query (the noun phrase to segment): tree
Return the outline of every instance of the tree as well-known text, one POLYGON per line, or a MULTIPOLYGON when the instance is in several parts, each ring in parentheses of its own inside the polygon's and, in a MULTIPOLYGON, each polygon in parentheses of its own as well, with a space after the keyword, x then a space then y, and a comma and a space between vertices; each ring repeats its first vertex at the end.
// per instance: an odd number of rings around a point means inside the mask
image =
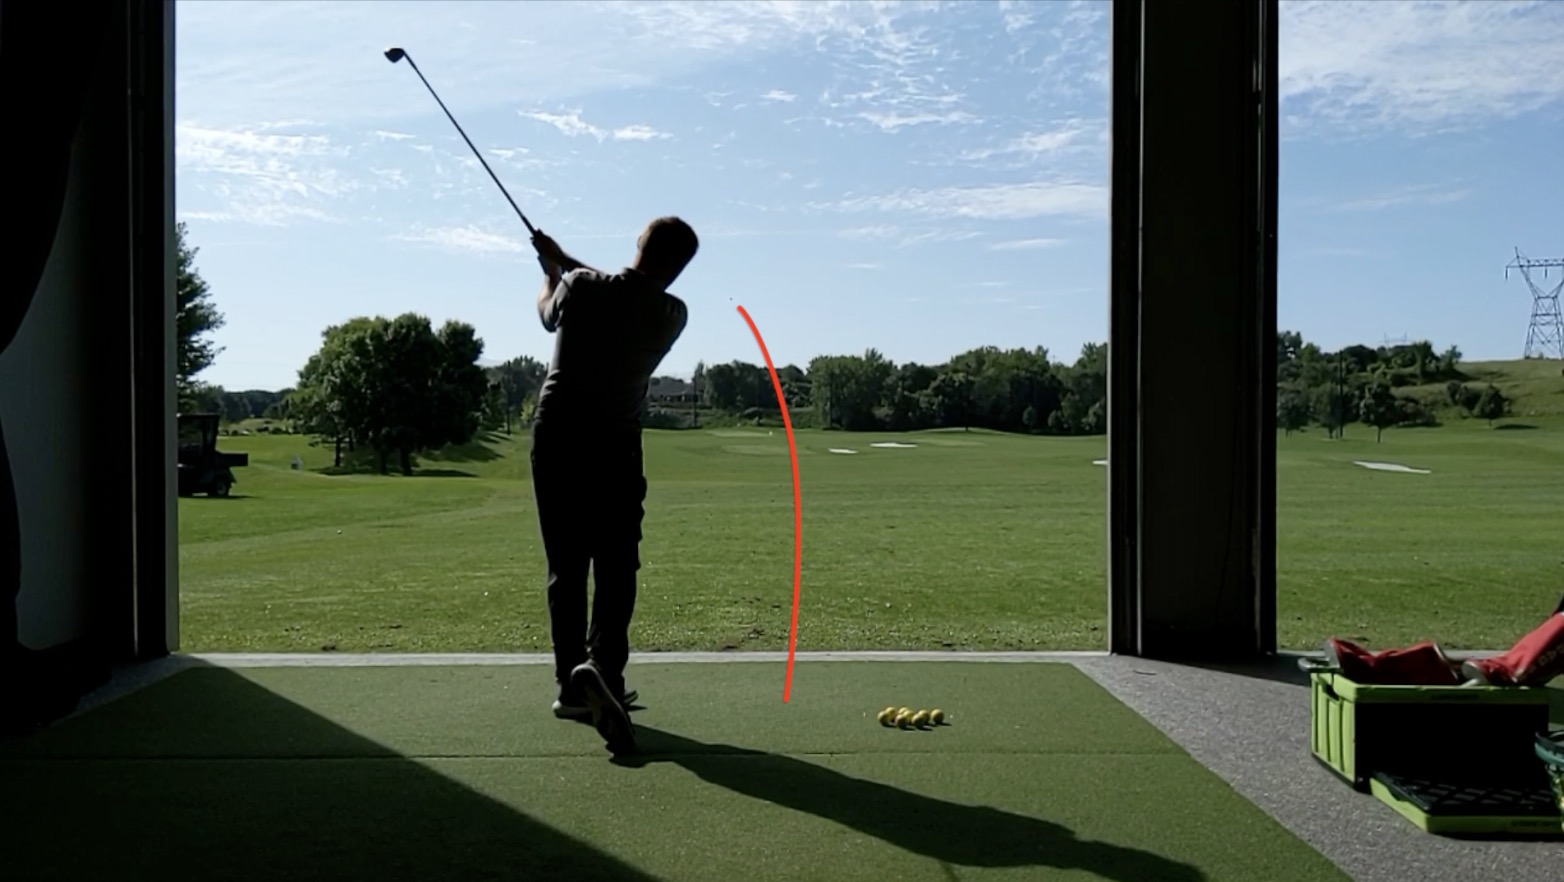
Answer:
POLYGON ((1440 369, 1439 359, 1435 354, 1433 343, 1426 341, 1417 341, 1410 346, 1413 362, 1413 369, 1419 382, 1423 382, 1428 375, 1437 374, 1440 369))
POLYGON ((1473 411, 1475 416, 1486 420, 1490 428, 1494 420, 1502 418, 1508 414, 1511 402, 1500 389, 1490 384, 1483 391, 1477 401, 1473 411))
POLYGON ((1458 347, 1452 345, 1441 355, 1439 359, 1441 371, 1447 375, 1454 376, 1463 356, 1458 347))
POLYGON ((186 238, 187 226, 182 222, 176 225, 176 259, 175 276, 176 298, 176 383, 181 409, 194 409, 199 406, 196 376, 212 365, 221 350, 207 336, 225 325, 225 319, 213 303, 209 286, 196 269, 194 261, 199 249, 189 246, 186 238))
POLYGON ((1383 429, 1397 424, 1402 416, 1399 400, 1388 383, 1380 378, 1366 387, 1360 400, 1359 411, 1361 421, 1376 428, 1376 443, 1381 443, 1383 429))
POLYGON ((1307 426, 1313 413, 1313 406, 1305 390, 1296 385, 1290 385, 1279 392, 1277 403, 1277 425, 1284 430, 1284 434, 1288 435, 1307 426))
POLYGON ((426 317, 410 313, 394 318, 359 318, 324 331, 322 349, 306 364, 293 397, 293 411, 310 432, 335 438, 340 448, 343 437, 376 451, 381 474, 388 472, 391 455, 396 455, 403 474, 412 474, 412 456, 418 452, 471 441, 479 429, 489 385, 484 369, 477 364, 484 346, 470 325, 451 321, 435 333, 426 317))

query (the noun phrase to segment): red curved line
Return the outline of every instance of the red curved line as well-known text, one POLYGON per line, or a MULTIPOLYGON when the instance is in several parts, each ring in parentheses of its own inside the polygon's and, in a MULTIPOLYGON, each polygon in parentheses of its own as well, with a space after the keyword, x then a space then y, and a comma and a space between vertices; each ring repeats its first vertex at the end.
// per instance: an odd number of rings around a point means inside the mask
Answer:
POLYGON ((795 436, 782 385, 760 331, 744 307, 740 305, 737 309, 749 325, 759 345, 771 377, 786 429, 792 464, 795 518, 794 567, 794 598, 786 680, 783 699, 785 704, 790 701, 797 641, 801 585, 802 559, 802 520, 801 489, 795 436))

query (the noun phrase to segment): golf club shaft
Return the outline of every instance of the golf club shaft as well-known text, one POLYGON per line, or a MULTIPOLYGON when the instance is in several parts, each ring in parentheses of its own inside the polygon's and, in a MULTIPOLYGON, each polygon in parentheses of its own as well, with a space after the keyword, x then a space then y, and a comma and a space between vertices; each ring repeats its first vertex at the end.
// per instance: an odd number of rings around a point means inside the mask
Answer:
POLYGON ((412 57, 404 52, 402 56, 413 69, 466 142, 474 154, 504 195, 531 234, 536 235, 537 231, 529 221, 468 136, 413 61, 412 57))

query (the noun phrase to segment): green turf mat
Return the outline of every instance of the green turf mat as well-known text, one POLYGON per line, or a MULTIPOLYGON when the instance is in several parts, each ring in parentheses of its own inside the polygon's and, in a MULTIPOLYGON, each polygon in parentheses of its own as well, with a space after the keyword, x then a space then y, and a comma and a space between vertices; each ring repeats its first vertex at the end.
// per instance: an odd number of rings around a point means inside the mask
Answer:
MULTIPOLYGON (((393 755, 420 757, 602 755, 602 747, 592 730, 565 729, 548 711, 555 694, 550 667, 527 666, 198 669, 182 672, 137 694, 61 725, 44 737, 0 751, 37 755, 263 757, 393 755), (231 700, 234 689, 243 687, 244 700, 231 700)), ((775 753, 819 754, 885 751, 1104 753, 1171 752, 1178 747, 1099 686, 1068 664, 1032 664, 800 662, 796 665, 792 701, 782 703, 785 665, 748 662, 724 664, 635 664, 626 675, 645 709, 636 713, 637 722, 775 753), (944 709, 951 724, 929 731, 886 730, 873 718, 889 705, 944 709)))
POLYGON ((791 705, 781 703, 781 666, 753 664, 637 665, 631 672, 648 708, 637 715, 645 752, 634 762, 611 761, 589 727, 550 718, 547 668, 304 668, 189 671, 0 751, 5 879, 162 878, 171 874, 230 879, 758 880, 1189 880, 1342 880, 1339 871, 1069 665, 800 664, 791 705), (872 716, 884 704, 928 705, 937 702, 953 713, 954 725, 926 733, 885 730, 872 716))

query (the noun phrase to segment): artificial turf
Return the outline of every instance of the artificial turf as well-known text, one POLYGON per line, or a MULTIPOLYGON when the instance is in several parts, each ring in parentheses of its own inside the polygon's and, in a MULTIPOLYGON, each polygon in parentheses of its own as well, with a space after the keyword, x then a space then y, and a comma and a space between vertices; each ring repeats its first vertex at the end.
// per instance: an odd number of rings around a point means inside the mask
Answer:
POLYGON ((7 880, 191 876, 228 879, 849 880, 1052 879, 1340 881, 1342 873, 1088 678, 1068 664, 799 663, 790 703, 782 703, 783 667, 753 662, 730 664, 638 663, 629 672, 645 707, 635 713, 643 751, 627 761, 610 758, 591 726, 552 719, 547 666, 193 669, 0 750, 7 880), (882 728, 873 715, 887 705, 944 708, 951 724, 923 732, 882 728))

